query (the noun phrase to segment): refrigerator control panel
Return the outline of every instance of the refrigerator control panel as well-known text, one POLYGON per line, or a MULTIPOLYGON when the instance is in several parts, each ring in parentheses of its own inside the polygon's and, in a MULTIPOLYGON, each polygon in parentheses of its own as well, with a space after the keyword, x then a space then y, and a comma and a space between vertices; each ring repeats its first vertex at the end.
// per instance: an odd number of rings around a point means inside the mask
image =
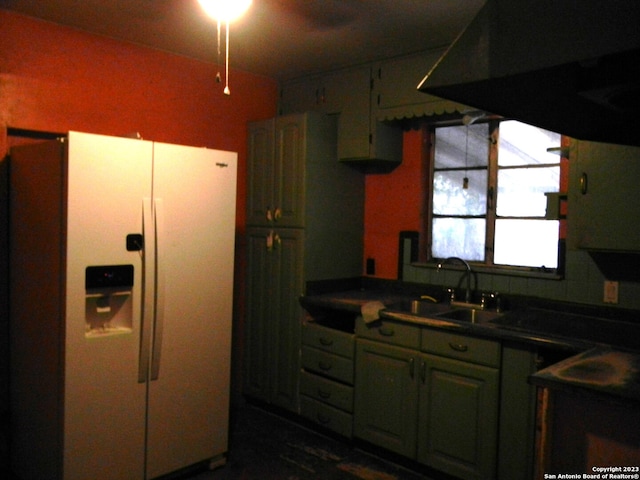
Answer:
POLYGON ((109 288, 125 288, 129 289, 133 286, 134 272, 134 265, 110 265, 108 266, 90 266, 86 267, 85 276, 85 290, 91 290, 109 288))

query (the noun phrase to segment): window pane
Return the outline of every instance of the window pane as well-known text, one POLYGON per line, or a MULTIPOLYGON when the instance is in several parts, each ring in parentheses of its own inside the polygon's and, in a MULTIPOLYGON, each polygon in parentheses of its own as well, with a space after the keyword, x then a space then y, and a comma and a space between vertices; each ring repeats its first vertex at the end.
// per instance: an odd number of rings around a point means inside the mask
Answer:
POLYGON ((557 268, 558 244, 558 222, 542 220, 515 220, 497 219, 496 224, 495 239, 494 262, 497 264, 536 267, 557 268))
POLYGON ((440 215, 484 215, 486 211, 487 185, 487 170, 474 170, 466 172, 456 170, 454 171, 439 171, 434 173, 433 198, 433 213, 440 215), (468 189, 463 188, 465 176, 468 178, 468 189))
POLYGON ((544 168, 529 168, 499 169, 498 174, 497 216, 533 216, 544 217, 546 209, 546 201, 545 192, 558 192, 559 186, 560 166, 555 166, 544 168))
POLYGON ((504 121, 500 123, 498 160, 499 166, 531 165, 536 164, 558 164, 560 159, 558 155, 547 152, 547 148, 555 148, 560 147, 561 141, 561 137, 559 134, 516 121, 504 121))
POLYGON ((486 166, 488 161, 489 139, 488 124, 474 124, 469 126, 454 126, 437 128, 436 133, 434 156, 434 165, 436 169, 449 168, 459 168, 479 166, 486 166))
POLYGON ((446 258, 452 256, 457 256, 469 261, 484 261, 485 247, 485 229, 486 223, 485 219, 433 218, 432 243, 432 256, 436 258, 446 258))

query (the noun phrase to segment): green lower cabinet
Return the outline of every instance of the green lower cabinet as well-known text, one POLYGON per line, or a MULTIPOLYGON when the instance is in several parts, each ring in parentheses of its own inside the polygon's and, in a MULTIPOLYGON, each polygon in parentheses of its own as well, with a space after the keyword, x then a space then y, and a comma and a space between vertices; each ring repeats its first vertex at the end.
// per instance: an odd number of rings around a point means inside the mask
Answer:
POLYGON ((393 452, 418 461, 428 466, 461 479, 487 480, 497 478, 498 423, 500 372, 500 343, 491 341, 430 330, 423 332, 422 349, 438 353, 437 355, 386 343, 357 338, 356 345, 354 423, 354 436, 393 452))
POLYGON ((402 455, 413 458, 416 452, 417 426, 418 385, 416 371, 419 353, 417 351, 372 341, 356 339, 356 373, 355 378, 354 435, 366 441, 402 455))
POLYGON ((418 426, 418 447, 417 460, 431 467, 463 479, 495 479, 496 471, 497 437, 499 386, 499 373, 498 369, 433 355, 421 355, 418 426))

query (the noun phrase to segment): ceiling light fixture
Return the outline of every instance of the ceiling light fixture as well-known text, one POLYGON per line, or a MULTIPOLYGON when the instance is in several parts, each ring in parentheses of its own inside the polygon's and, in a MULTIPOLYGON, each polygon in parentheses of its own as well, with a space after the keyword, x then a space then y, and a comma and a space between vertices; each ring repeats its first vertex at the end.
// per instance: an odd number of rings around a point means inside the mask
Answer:
MULTIPOLYGON (((231 22, 238 19, 247 11, 253 0, 197 0, 207 15, 217 21, 218 61, 218 65, 220 64, 221 36, 221 26, 224 22, 226 31, 225 70, 225 84, 224 93, 230 96, 229 81, 229 26, 231 22)), ((221 82, 219 71, 215 79, 219 82, 221 82)))

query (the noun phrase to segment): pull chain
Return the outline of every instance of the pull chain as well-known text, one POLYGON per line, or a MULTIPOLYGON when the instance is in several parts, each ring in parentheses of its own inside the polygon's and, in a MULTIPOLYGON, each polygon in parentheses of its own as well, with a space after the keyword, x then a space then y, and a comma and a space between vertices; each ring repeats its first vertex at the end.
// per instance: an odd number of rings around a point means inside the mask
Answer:
POLYGON ((220 65, 221 51, 221 22, 219 19, 217 22, 217 62, 218 70, 216 76, 216 81, 217 83, 221 83, 220 65))
POLYGON ((466 189, 465 190, 469 188, 469 179, 467 175, 468 165, 468 143, 469 129, 469 125, 466 125, 466 131, 465 152, 465 176, 463 179, 463 189, 466 189))

